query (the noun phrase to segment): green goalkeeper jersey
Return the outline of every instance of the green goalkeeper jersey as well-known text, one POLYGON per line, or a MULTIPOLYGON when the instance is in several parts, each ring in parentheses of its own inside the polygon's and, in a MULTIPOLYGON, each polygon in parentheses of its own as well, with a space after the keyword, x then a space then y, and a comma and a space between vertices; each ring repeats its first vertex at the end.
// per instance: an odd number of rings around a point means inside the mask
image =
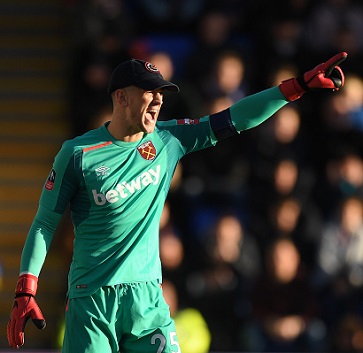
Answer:
POLYGON ((52 169, 42 191, 38 210, 29 232, 22 256, 20 272, 39 275, 57 225, 66 208, 70 204, 75 236, 73 257, 68 280, 68 292, 69 298, 89 295, 102 286, 157 280, 161 281, 161 267, 159 255, 159 221, 174 171, 180 159, 188 153, 212 146, 220 139, 237 132, 257 125, 266 119, 282 106, 287 103, 278 88, 272 88, 240 101, 226 111, 199 119, 186 119, 158 122, 154 132, 146 135, 137 142, 125 142, 117 140, 108 132, 107 125, 65 142, 55 159, 52 169))

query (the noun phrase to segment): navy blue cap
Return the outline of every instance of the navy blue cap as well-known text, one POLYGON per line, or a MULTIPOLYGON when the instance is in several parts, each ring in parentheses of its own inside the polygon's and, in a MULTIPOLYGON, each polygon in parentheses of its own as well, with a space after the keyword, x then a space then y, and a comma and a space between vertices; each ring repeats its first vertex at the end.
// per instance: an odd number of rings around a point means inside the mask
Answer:
POLYGON ((162 88, 174 92, 179 92, 179 87, 173 83, 165 80, 156 66, 149 62, 137 59, 132 59, 119 64, 112 73, 107 92, 111 95, 115 90, 130 86, 135 86, 148 91, 154 90, 162 88))

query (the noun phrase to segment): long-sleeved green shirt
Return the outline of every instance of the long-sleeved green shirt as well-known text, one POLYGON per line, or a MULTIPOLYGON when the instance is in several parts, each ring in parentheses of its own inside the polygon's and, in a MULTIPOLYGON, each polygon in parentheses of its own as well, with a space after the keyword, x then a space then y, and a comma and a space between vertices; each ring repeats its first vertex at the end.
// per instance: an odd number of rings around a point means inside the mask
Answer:
POLYGON ((184 119, 158 122, 153 133, 145 134, 140 141, 130 143, 116 140, 108 131, 107 124, 64 143, 56 157, 50 174, 44 185, 39 204, 39 208, 28 234, 22 255, 20 272, 39 276, 56 227, 67 206, 70 204, 75 233, 74 252, 69 274, 69 283, 68 294, 70 298, 90 295, 100 287, 115 284, 156 280, 161 281, 161 267, 159 255, 159 225, 160 217, 174 171, 180 159, 188 153, 214 146, 220 139, 256 126, 267 119, 283 106, 288 103, 277 86, 242 99, 223 112, 197 119, 184 119))

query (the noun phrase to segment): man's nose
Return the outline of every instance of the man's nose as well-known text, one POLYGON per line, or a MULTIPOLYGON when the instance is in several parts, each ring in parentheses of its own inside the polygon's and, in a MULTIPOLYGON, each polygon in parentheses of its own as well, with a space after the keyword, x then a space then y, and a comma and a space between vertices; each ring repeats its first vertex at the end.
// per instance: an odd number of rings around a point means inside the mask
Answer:
POLYGON ((153 96, 153 99, 154 103, 160 103, 160 105, 163 101, 163 96, 162 92, 155 92, 153 96))

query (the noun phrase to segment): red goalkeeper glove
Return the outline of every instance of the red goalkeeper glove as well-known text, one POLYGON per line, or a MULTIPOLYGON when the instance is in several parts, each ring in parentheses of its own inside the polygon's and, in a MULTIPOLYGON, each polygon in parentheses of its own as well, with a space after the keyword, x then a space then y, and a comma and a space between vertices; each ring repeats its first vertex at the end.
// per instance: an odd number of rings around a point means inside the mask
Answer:
POLYGON ((342 52, 337 54, 324 63, 320 64, 313 69, 307 72, 302 76, 283 81, 279 86, 280 89, 288 101, 292 101, 298 99, 308 90, 316 88, 322 88, 336 90, 344 86, 344 73, 338 65, 345 60, 348 54, 346 52, 342 52))
POLYGON ((43 329, 46 325, 46 323, 42 313, 34 298, 37 290, 37 283, 38 279, 36 276, 29 274, 24 274, 19 277, 15 292, 15 298, 9 321, 7 327, 7 336, 10 347, 18 348, 24 344, 24 331, 27 320, 31 318, 38 329, 43 329))

